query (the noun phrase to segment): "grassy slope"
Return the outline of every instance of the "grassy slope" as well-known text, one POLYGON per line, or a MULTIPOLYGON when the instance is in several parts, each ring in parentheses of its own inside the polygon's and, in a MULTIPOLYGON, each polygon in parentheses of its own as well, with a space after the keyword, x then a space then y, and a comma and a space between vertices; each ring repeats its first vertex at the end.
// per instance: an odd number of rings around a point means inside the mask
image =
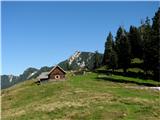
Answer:
POLYGON ((158 120, 160 117, 160 112, 159 93, 158 91, 150 90, 142 90, 130 88, 130 86, 137 86, 136 84, 132 84, 116 83, 104 80, 97 79, 98 75, 94 73, 87 73, 87 75, 81 76, 74 76, 70 77, 65 81, 61 82, 57 82, 47 83, 39 86, 34 84, 33 81, 28 81, 17 85, 11 88, 2 91, 2 119, 7 120, 13 119, 20 120, 51 120, 55 119, 76 120, 80 119, 81 120, 126 120, 158 120))
POLYGON ((144 80, 146 79, 135 78, 133 77, 129 77, 117 75, 107 75, 101 74, 103 75, 98 75, 98 79, 103 79, 109 81, 125 83, 134 83, 140 85, 150 86, 154 87, 155 86, 160 86, 160 82, 148 79, 144 80))

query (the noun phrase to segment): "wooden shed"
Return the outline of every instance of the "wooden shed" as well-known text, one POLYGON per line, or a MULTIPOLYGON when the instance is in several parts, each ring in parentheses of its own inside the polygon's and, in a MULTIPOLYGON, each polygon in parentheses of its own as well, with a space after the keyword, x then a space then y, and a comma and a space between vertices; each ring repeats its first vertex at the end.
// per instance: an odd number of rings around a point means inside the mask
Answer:
POLYGON ((65 77, 66 72, 59 66, 56 66, 52 68, 48 75, 49 79, 64 79, 65 77))
POLYGON ((57 65, 58 66, 56 66, 51 69, 52 70, 48 72, 44 72, 40 74, 37 78, 38 78, 38 81, 54 80, 64 80, 65 79, 65 75, 66 73, 61 67, 57 65))

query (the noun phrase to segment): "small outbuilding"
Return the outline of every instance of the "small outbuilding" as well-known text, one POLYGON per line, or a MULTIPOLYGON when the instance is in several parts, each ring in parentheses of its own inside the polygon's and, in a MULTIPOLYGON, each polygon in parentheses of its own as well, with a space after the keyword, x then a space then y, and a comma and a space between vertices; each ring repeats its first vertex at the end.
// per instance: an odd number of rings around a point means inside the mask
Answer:
POLYGON ((64 80, 65 79, 65 75, 66 73, 61 67, 57 65, 58 66, 54 66, 51 70, 52 71, 46 72, 41 73, 41 74, 37 77, 38 81, 42 82, 40 81, 52 80, 50 81, 54 80, 53 81, 57 80, 55 81, 60 80, 64 80))

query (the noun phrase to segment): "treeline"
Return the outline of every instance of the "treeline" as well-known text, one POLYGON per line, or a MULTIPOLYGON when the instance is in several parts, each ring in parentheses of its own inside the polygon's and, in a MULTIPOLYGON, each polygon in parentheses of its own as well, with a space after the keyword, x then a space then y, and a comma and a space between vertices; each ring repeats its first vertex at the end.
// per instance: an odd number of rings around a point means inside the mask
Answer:
POLYGON ((103 62, 102 64, 107 66, 110 70, 111 68, 113 73, 115 69, 117 69, 122 68, 125 75, 126 73, 128 68, 130 67, 132 59, 137 58, 141 59, 143 61, 142 66, 145 75, 149 74, 148 73, 148 72, 152 72, 153 77, 155 80, 159 80, 160 64, 160 54, 159 56, 160 50, 159 52, 160 44, 160 7, 152 19, 152 23, 151 25, 151 20, 147 17, 144 23, 143 21, 139 27, 131 26, 128 32, 122 27, 118 27, 117 33, 115 39, 113 37, 111 31, 109 34, 106 40, 105 45, 105 49, 103 58, 103 62))

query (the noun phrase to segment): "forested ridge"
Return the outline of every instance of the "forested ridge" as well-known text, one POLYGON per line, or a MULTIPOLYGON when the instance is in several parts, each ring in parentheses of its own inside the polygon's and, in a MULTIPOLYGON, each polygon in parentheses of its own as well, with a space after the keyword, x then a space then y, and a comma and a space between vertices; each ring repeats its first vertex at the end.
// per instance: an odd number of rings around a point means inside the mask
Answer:
POLYGON ((131 25, 129 31, 126 31, 124 27, 120 26, 117 31, 115 38, 113 37, 111 31, 108 35, 105 44, 105 49, 104 54, 103 61, 102 65, 105 65, 107 69, 112 69, 112 73, 116 69, 123 69, 123 73, 127 75, 127 70, 131 65, 132 58, 133 59, 138 58, 138 59, 142 61, 142 62, 138 67, 142 69, 144 74, 144 78, 148 78, 149 76, 153 79, 159 81, 160 61, 160 54, 159 56, 160 50, 159 52, 160 44, 160 33, 159 35, 160 27, 160 7, 151 20, 147 16, 144 22, 141 22, 141 25, 138 27, 131 25))

